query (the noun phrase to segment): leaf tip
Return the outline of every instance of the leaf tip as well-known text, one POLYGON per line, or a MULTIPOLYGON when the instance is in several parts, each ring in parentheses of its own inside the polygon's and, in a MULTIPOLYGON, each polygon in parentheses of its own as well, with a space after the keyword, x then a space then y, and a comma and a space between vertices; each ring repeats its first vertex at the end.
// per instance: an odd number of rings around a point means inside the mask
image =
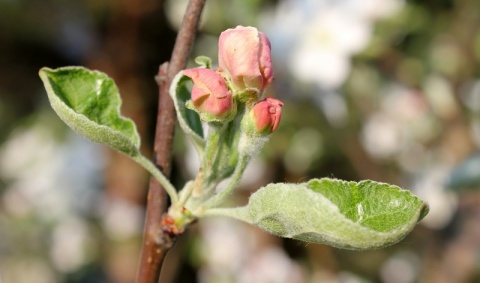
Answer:
POLYGON ((47 75, 48 72, 52 70, 51 69, 47 67, 44 67, 40 68, 38 73, 40 78, 43 80, 47 75))
POLYGON ((429 212, 429 207, 428 203, 424 202, 423 202, 420 209, 420 214, 418 220, 419 221, 421 221, 429 212))

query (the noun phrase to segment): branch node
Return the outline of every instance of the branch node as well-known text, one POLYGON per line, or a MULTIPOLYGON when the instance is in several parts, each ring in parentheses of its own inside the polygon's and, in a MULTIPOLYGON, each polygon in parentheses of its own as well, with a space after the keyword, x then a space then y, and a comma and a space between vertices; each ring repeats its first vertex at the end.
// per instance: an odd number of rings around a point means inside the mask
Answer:
POLYGON ((158 86, 160 86, 166 83, 168 79, 167 75, 168 71, 168 67, 169 63, 168 62, 164 62, 164 63, 160 65, 159 70, 156 76, 155 77, 155 81, 156 81, 158 86))

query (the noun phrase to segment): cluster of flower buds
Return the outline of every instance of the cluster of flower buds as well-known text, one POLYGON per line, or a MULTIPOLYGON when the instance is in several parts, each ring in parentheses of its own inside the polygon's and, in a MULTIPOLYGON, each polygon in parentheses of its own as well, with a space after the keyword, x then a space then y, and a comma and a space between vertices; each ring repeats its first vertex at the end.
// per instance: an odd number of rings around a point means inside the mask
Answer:
POLYGON ((205 68, 184 69, 183 74, 193 80, 193 86, 191 94, 191 102, 186 106, 200 113, 201 119, 208 122, 215 121, 231 121, 237 113, 237 104, 242 103, 246 104, 244 119, 250 120, 242 123, 250 128, 254 127, 255 132, 262 135, 269 134, 277 128, 281 117, 282 102, 271 97, 260 101, 264 91, 273 79, 273 74, 270 43, 266 35, 255 28, 238 26, 234 29, 229 29, 221 33, 219 40, 219 55, 218 59, 219 65, 217 70, 205 68))

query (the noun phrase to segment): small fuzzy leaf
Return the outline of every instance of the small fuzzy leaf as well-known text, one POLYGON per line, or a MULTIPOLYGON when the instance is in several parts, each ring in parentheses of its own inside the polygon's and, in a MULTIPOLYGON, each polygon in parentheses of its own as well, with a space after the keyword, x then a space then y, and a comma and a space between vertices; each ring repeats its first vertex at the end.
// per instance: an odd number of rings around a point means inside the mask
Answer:
POLYGON ((190 77, 184 76, 181 72, 176 75, 171 84, 170 89, 170 96, 172 97, 177 114, 178 120, 181 127, 185 134, 191 138, 197 150, 201 153, 205 146, 205 141, 203 137, 203 129, 201 121, 199 115, 195 111, 188 109, 185 105, 190 99, 190 91, 186 88, 186 83, 190 81, 190 77))
POLYGON ((109 78, 106 74, 96 71, 92 71, 82 67, 64 67, 53 70, 49 68, 42 68, 39 73, 48 95, 51 105, 54 110, 63 121, 77 133, 95 142, 106 144, 119 151, 133 157, 139 155, 140 138, 136 130, 135 125, 132 120, 125 118, 120 114, 121 99, 117 88, 113 80, 109 78))
POLYGON ((396 186, 372 181, 350 182, 334 179, 325 178, 312 180, 307 183, 297 184, 289 184, 281 183, 268 185, 255 192, 250 198, 248 205, 244 207, 230 209, 226 208, 212 209, 212 215, 226 215, 242 220, 257 226, 275 235, 310 242, 327 244, 339 248, 362 250, 384 247, 395 243, 403 239, 428 212, 428 205, 411 193, 396 186))

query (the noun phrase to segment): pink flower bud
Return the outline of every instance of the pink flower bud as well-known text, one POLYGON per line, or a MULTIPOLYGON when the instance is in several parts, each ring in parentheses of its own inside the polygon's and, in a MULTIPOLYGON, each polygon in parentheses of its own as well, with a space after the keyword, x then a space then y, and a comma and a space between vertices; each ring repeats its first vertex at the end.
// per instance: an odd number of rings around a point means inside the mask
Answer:
POLYGON ((281 116, 281 110, 284 103, 279 100, 272 98, 267 98, 255 104, 252 110, 253 117, 255 122, 255 126, 258 133, 270 133, 276 130, 280 122, 281 116))
POLYGON ((219 70, 226 78, 231 80, 233 91, 244 91, 248 89, 255 89, 259 92, 263 90, 270 84, 273 79, 273 74, 270 43, 268 39, 264 33, 260 32, 255 27, 246 27, 238 26, 234 29, 228 29, 220 34, 219 43, 219 70))
POLYGON ((184 69, 183 74, 191 78, 193 82, 193 87, 191 93, 191 100, 193 105, 198 112, 202 114, 206 114, 214 119, 222 119, 232 112, 234 106, 231 93, 228 88, 222 76, 221 76, 216 72, 210 69, 202 68, 184 69))

